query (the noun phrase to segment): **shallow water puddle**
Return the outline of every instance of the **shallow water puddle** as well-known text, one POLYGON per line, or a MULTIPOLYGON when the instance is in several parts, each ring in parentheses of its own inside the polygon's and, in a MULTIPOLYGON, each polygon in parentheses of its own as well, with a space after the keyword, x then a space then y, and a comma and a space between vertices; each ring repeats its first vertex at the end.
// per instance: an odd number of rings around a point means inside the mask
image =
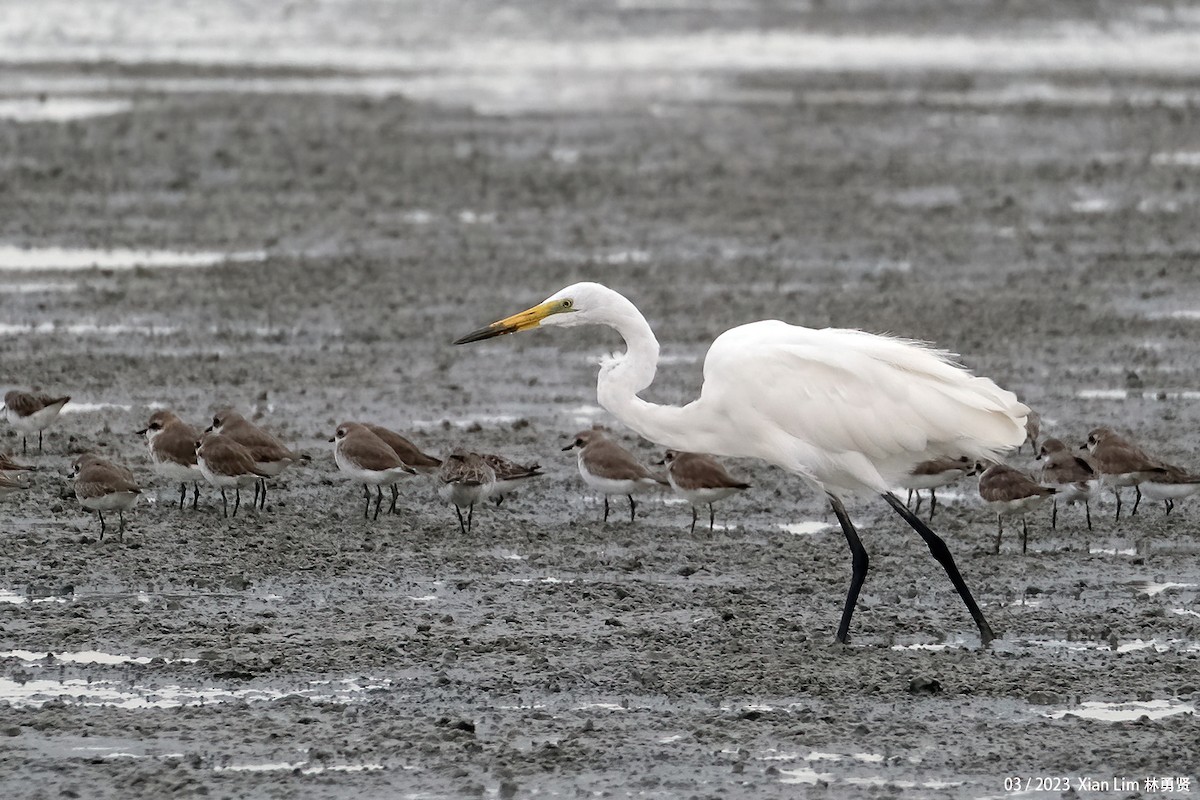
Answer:
POLYGON ((1089 554, 1120 555, 1134 556, 1138 554, 1135 547, 1125 548, 1108 548, 1089 546, 1089 554))
POLYGON ((78 290, 80 284, 72 282, 20 282, 18 283, 8 283, 0 284, 0 293, 7 294, 21 294, 70 292, 78 290))
POLYGON ((344 679, 337 681, 312 681, 300 688, 291 690, 201 688, 172 685, 148 687, 135 685, 129 688, 114 681, 78 679, 60 680, 39 679, 20 682, 0 676, 0 699, 16 706, 39 706, 52 700, 72 701, 87 706, 109 706, 127 709, 169 708, 236 701, 257 702, 276 700, 295 695, 316 702, 352 703, 363 700, 369 691, 392 688, 389 678, 363 685, 356 679, 344 679))
POLYGON ((1136 581, 1129 584, 1139 591, 1149 596, 1154 596, 1172 589, 1189 589, 1196 588, 1197 584, 1190 583, 1170 582, 1160 582, 1136 581))
POLYGON ((1081 703, 1078 707, 1055 711, 1044 715, 1053 719, 1061 719, 1069 715, 1098 721, 1113 722, 1134 721, 1144 716, 1154 720, 1178 714, 1194 714, 1196 709, 1192 704, 1176 700, 1153 700, 1144 702, 1113 702, 1089 701, 1081 703))
MULTIPOLYGON (((135 657, 112 654, 98 651, 57 652, 43 651, 19 650, 0 651, 0 658, 15 658, 27 661, 60 662, 64 663, 116 665, 132 663, 141 664, 150 664, 153 659, 149 657, 135 657)), ((195 663, 198 659, 190 658, 181 658, 177 659, 162 659, 167 663, 195 663)))
POLYGON ((261 251, 219 252, 207 251, 140 250, 123 248, 101 249, 54 247, 34 247, 28 248, 7 244, 0 244, 0 270, 45 271, 67 271, 92 269, 125 270, 141 267, 152 268, 210 267, 226 263, 264 261, 267 255, 261 251))
POLYGON ((35 597, 8 590, 4 590, 0 589, 0 603, 21 604, 28 602, 39 603, 55 602, 56 603, 66 603, 70 597, 63 595, 39 596, 35 597))
POLYGON ((830 523, 823 522, 815 520, 805 520, 800 522, 790 523, 780 523, 778 527, 785 532, 797 535, 810 535, 822 532, 832 527, 830 523))
POLYGON ((106 99, 78 97, 4 99, 0 101, 0 120, 8 120, 25 123, 34 122, 62 122, 120 114, 130 112, 133 107, 132 101, 125 99, 106 99))

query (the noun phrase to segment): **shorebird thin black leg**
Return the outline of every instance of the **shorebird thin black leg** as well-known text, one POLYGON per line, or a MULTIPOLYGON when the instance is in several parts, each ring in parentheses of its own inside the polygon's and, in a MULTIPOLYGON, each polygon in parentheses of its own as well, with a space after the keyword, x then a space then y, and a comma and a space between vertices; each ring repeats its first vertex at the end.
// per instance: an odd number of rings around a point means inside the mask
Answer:
POLYGON ((1135 503, 1130 513, 1130 517, 1136 515, 1142 494, 1140 490, 1140 486, 1135 485, 1135 503))
POLYGON ((24 434, 22 437, 22 454, 25 455, 27 454, 27 438, 24 434))
POLYGON ((911 507, 914 491, 913 489, 908 489, 907 492, 906 506, 911 507))
POLYGON ((709 504, 710 526, 710 533, 714 530, 715 516, 714 508, 712 503, 709 504))
POLYGON ((1022 523, 1022 553, 1027 554, 1027 542, 1028 538, 1027 521, 1023 514, 1021 519, 1022 523))
POLYGON ((467 534, 467 527, 463 517, 461 513, 461 509, 456 505, 454 505, 455 510, 458 517, 458 521, 460 522, 460 530, 463 534, 467 534))
POLYGON ((265 478, 259 478, 259 482, 261 486, 261 494, 258 508, 265 510, 265 504, 267 493, 267 486, 265 478))
POLYGON ((397 486, 394 482, 391 486, 391 490, 392 498, 388 514, 397 514, 397 503, 399 491, 397 486))
POLYGON ((471 503, 469 507, 467 519, 467 532, 471 531, 473 527, 473 513, 474 503, 471 503))
POLYGON ((936 489, 932 488, 930 490, 930 511, 929 520, 932 521, 936 510, 936 489))
POLYGON ((378 518, 383 497, 382 487, 377 485, 375 508, 373 519, 377 520, 378 518))
POLYGON ((364 519, 369 518, 370 503, 371 497, 369 487, 365 482, 363 485, 365 501, 364 514, 364 519))
POLYGON ((43 453, 43 431, 39 430, 38 437, 39 437, 38 442, 39 449, 39 453, 43 453))
POLYGON ((1001 515, 997 514, 997 518, 998 526, 994 553, 999 554, 1001 545, 1002 533, 1002 519, 1001 515))
POLYGON ((1052 503, 1052 529, 1056 530, 1057 510, 1057 500, 1053 498, 1052 503))
POLYGON ((943 540, 902 504, 891 492, 883 495, 887 501, 924 539, 932 555, 943 567, 959 594, 976 624, 981 637, 981 643, 986 646, 995 636, 960 573, 949 550, 943 540))
POLYGON ((1120 489, 1119 487, 1114 487, 1114 493, 1116 497, 1116 512, 1115 519, 1119 521, 1121 511, 1122 503, 1120 489))
POLYGON ((1169 514, 1173 510, 1174 504, 1172 499, 1169 498, 1165 500, 1165 514, 1169 514))
POLYGON ((919 490, 915 490, 916 501, 913 509, 914 513, 918 513, 920 509, 922 501, 922 497, 919 490))
POLYGON ((604 517, 603 521, 606 523, 608 521, 609 513, 609 507, 608 496, 604 494, 604 517))
POLYGON ((192 507, 195 511, 198 507, 198 496, 199 498, 198 482, 193 482, 193 498, 192 507))
POLYGON ((222 487, 221 492, 223 508, 223 516, 228 518, 228 506, 226 493, 224 487, 222 487))
POLYGON ((105 521, 102 512, 97 511, 101 524, 101 530, 99 540, 103 542, 104 535, 106 528, 105 521))
POLYGON ((1088 530, 1092 532, 1092 523, 1090 515, 1090 506, 1089 502, 1085 500, 1085 512, 1088 530))
POLYGON ((125 525, 123 515, 123 509, 118 509, 119 519, 119 541, 123 542, 123 538, 125 525))
POLYGON ((235 517, 240 506, 240 486, 235 486, 235 503, 233 512, 232 516, 235 517))
POLYGON ((627 496, 630 502, 631 510, 631 523, 635 521, 636 502, 631 494, 627 496))
POLYGON ((691 534, 694 534, 694 531, 697 519, 697 512, 695 506, 691 506, 692 514, 692 521, 690 531, 691 534))
POLYGON ((848 632, 859 594, 869 568, 869 557, 840 499, 832 494, 827 494, 832 508, 841 526, 848 543, 852 556, 852 577, 843 611, 835 640, 845 645, 849 641, 848 632))

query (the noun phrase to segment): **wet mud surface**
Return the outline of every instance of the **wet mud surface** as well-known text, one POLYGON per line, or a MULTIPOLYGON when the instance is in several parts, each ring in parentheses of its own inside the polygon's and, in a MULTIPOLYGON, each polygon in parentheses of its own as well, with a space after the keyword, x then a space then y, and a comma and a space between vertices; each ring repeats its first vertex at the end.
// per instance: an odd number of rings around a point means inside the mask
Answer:
MULTIPOLYGON (((757 463, 730 464, 754 489, 717 507, 718 530, 688 534, 688 506, 647 495, 631 525, 620 501, 608 525, 561 448, 578 428, 612 421, 594 404, 595 359, 620 343, 602 330, 537 332, 457 349, 452 339, 580 279, 600 280, 629 295, 657 329, 665 359, 649 399, 683 403, 697 392, 705 346, 729 325, 764 317, 890 332, 940 343, 1041 411, 1045 432, 1078 445, 1092 425, 1113 424, 1169 459, 1200 470, 1200 290, 1196 111, 1167 103, 974 103, 993 77, 751 74, 725 99, 569 114, 486 115, 401 98, 139 93, 130 113, 53 125, 0 123, 0 241, 22 245, 262 253, 259 259, 209 267, 0 274, 0 283, 49 282, 50 288, 0 294, 6 325, 65 325, 0 335, 4 382, 71 394, 83 406, 50 429, 29 493, 3 502, 0 562, 0 792, 7 797, 580 797, 1004 797, 1006 778, 1194 776, 1200 730, 1200 568, 1196 501, 1113 521, 1111 500, 1095 508, 1091 533, 1076 509, 1031 514, 1029 552, 1022 555, 1014 522, 994 555, 995 521, 978 505, 970 479, 947 492, 936 522, 1000 639, 984 651, 956 593, 916 536, 878 500, 848 504, 873 560, 847 648, 831 644, 850 572, 845 543, 819 497, 798 480, 757 463), (338 475, 326 439, 347 418, 389 424, 439 454, 457 444, 542 463, 548 474, 499 508, 479 508, 468 536, 423 477, 401 485, 401 515, 363 521, 360 490, 338 475), (231 403, 314 459, 273 482, 266 510, 222 519, 219 495, 204 489, 199 512, 174 508, 178 489, 152 476, 139 429, 157 403, 197 424, 231 403), (93 448, 131 466, 149 488, 120 543, 77 506, 65 476, 72 455, 93 448), (826 526, 800 535, 781 526, 808 521, 826 526)), ((1092 79, 1102 87, 1152 96, 1178 88, 1169 78, 1092 79)), ((624 439, 647 462, 662 456, 651 443, 624 439)), ((20 450, 20 439, 4 425, 0 447, 20 450)), ((1129 796, 1137 791, 1076 791, 1076 796, 1129 796)), ((1012 463, 1035 469, 1027 448, 1012 463)))

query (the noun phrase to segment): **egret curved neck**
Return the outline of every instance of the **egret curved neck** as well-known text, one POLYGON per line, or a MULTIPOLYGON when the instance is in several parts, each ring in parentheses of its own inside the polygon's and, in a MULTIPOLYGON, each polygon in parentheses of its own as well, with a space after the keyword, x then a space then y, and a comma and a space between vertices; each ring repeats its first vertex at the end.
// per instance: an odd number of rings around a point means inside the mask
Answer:
POLYGON ((650 403, 638 397, 638 393, 651 385, 655 376, 660 349, 659 344, 646 320, 630 303, 627 312, 615 315, 609 322, 622 336, 626 344, 626 352, 614 355, 602 361, 597 383, 598 403, 623 423, 651 441, 664 446, 686 449, 682 437, 687 431, 686 422, 683 418, 684 409, 650 403))

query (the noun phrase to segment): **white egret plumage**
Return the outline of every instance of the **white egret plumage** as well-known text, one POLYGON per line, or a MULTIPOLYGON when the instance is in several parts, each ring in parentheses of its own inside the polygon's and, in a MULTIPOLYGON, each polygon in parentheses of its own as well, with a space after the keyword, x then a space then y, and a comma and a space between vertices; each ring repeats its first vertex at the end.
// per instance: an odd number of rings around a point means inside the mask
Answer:
POLYGON ((647 321, 628 298, 600 284, 584 282, 567 287, 536 306, 459 338, 458 345, 541 326, 607 325, 623 336, 627 351, 602 360, 597 385, 598 402, 615 417, 647 439, 668 448, 722 456, 759 458, 803 477, 826 493, 852 552, 853 574, 837 635, 838 641, 847 642, 851 617, 868 568, 868 556, 844 508, 842 496, 878 493, 921 535, 961 595, 985 644, 995 636, 962 578, 945 543, 889 491, 916 463, 938 457, 990 458, 1025 441, 1027 408, 1010 392, 952 362, 950 354, 916 342, 854 330, 805 328, 774 320, 749 323, 726 331, 712 343, 703 365, 704 382, 699 398, 681 407, 652 404, 637 395, 654 381, 660 347, 647 321))

